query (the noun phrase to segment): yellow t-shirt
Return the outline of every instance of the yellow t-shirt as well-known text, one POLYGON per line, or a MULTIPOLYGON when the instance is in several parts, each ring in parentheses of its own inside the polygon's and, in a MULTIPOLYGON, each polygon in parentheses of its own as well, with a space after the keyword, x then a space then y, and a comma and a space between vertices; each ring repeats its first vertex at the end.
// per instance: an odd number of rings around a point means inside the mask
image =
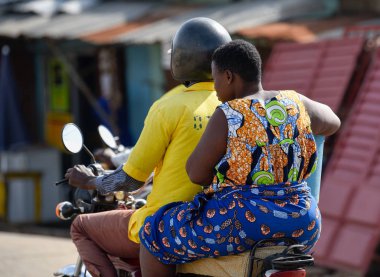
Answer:
POLYGON ((158 101, 162 101, 161 100, 166 98, 167 97, 180 93, 186 90, 186 88, 183 84, 179 84, 181 85, 178 85, 167 92, 162 96, 160 98, 158 101))
POLYGON ((192 183, 187 175, 185 167, 188 158, 197 144, 205 129, 207 123, 219 103, 212 82, 201 82, 193 85, 181 91, 179 90, 156 101, 150 109, 144 123, 144 127, 140 137, 123 168, 126 173, 137 180, 145 181, 154 169, 153 189, 147 199, 147 204, 135 212, 130 219, 129 228, 129 238, 133 241, 139 243, 138 233, 144 222, 145 218, 167 203, 178 201, 190 201, 195 194, 201 190, 200 186, 192 183))

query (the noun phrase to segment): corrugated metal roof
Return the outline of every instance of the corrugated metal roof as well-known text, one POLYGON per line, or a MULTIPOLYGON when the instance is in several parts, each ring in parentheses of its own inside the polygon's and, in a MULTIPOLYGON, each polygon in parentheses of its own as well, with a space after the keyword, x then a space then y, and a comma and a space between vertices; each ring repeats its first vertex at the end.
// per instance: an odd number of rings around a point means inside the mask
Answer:
POLYGON ((5 15, 0 18, 0 35, 15 37, 22 35, 34 38, 44 37, 73 39, 78 38, 97 43, 149 44, 159 42, 168 48, 172 37, 180 25, 185 21, 194 17, 209 17, 221 23, 232 34, 242 29, 296 17, 315 12, 322 12, 325 8, 323 2, 318 0, 259 0, 229 4, 217 4, 206 6, 177 5, 147 2, 142 3, 118 2, 105 2, 76 15, 59 15, 49 18, 32 15, 5 15))
POLYGON ((264 87, 270 90, 293 89, 312 99, 328 105, 336 112, 339 110, 355 69, 357 61, 363 46, 364 40, 360 38, 345 38, 304 44, 294 43, 277 43, 274 47, 268 60, 264 71, 263 82, 264 87))
POLYGON ((111 43, 115 42, 115 38, 119 36, 152 23, 172 16, 181 14, 197 8, 197 6, 187 5, 172 5, 168 6, 164 6, 156 7, 147 14, 131 22, 127 22, 107 29, 85 34, 80 38, 93 43, 111 43))
POLYGON ((265 38, 272 41, 283 41, 306 42, 311 42, 316 40, 317 36, 315 33, 306 26, 302 24, 296 23, 278 22, 280 23, 273 23, 240 30, 237 33, 245 37, 256 38, 265 38))
POLYGON ((81 14, 75 15, 70 15, 64 14, 49 18, 32 15, 21 15, 19 14, 5 15, 0 16, 0 35, 14 37, 22 35, 35 38, 41 37, 62 38, 76 38, 82 36, 83 34, 108 29, 126 22, 133 21, 147 13, 162 4, 150 3, 110 2, 105 2, 87 10, 81 14))
MULTIPOLYGON (((236 33, 245 37, 256 38, 265 38, 272 41, 285 41, 306 42, 310 42, 321 39, 326 37, 325 32, 330 32, 333 30, 342 29, 351 26, 369 18, 369 15, 351 15, 349 16, 334 16, 336 17, 320 20, 297 20, 297 22, 278 22, 264 25, 245 28, 241 29, 236 33)), ((334 37, 336 38, 343 36, 340 34, 334 37)))
POLYGON ((375 254, 376 249, 380 241, 380 188, 379 184, 380 172, 380 125, 378 124, 380 116, 380 97, 379 93, 380 83, 380 49, 377 49, 372 58, 372 63, 368 71, 352 106, 348 107, 351 111, 344 123, 343 127, 334 146, 334 150, 324 174, 319 206, 323 217, 323 228, 320 239, 316 245, 314 256, 317 264, 324 265, 334 268, 355 271, 358 276, 375 276, 366 273, 375 254), (324 230, 331 230, 329 233, 324 230))
POLYGON ((268 23, 296 17, 313 12, 323 11, 324 7, 323 2, 316 0, 311 0, 307 1, 301 0, 267 0, 263 1, 258 1, 238 3, 232 4, 214 5, 192 11, 178 16, 170 17, 148 25, 137 30, 126 33, 115 38, 115 42, 121 42, 129 44, 139 44, 170 41, 175 32, 182 23, 190 18, 202 16, 211 18, 221 23, 231 34, 242 28, 261 25, 268 23))

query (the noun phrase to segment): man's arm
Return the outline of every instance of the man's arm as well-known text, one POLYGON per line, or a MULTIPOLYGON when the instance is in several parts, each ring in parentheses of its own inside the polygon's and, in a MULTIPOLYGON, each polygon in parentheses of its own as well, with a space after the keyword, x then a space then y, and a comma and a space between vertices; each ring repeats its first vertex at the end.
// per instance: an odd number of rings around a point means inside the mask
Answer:
POLYGON ((143 186, 144 182, 135 179, 124 172, 121 165, 112 173, 97 177, 94 182, 97 190, 101 193, 105 193, 113 191, 121 191, 121 190, 130 192, 137 190, 143 186))
POLYGON ((95 189, 104 194, 109 192, 121 190, 131 192, 129 191, 134 191, 140 188, 144 185, 144 182, 137 180, 130 176, 122 170, 122 165, 117 169, 111 173, 100 176, 94 176, 91 170, 83 165, 77 165, 73 168, 69 168, 64 177, 68 179, 70 185, 84 189, 95 189))
POLYGON ((69 181, 70 185, 84 189, 96 189, 103 193, 118 190, 122 190, 133 191, 142 186, 147 178, 149 177, 156 166, 161 161, 170 142, 171 136, 176 125, 170 122, 170 120, 164 117, 163 113, 173 112, 169 108, 164 109, 155 104, 151 108, 145 120, 145 124, 141 134, 129 157, 127 162, 123 166, 123 168, 119 168, 112 173, 104 176, 97 177, 87 168, 83 165, 78 165, 68 170, 65 176, 69 181), (154 143, 152 139, 154 137, 154 143))

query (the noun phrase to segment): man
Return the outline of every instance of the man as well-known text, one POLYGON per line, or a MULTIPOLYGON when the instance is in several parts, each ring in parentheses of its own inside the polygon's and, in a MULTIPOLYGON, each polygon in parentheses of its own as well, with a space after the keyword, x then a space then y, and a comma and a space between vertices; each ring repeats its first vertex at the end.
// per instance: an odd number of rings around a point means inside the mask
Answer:
MULTIPOLYGON (((108 169, 115 169, 120 166, 124 164, 127 160, 133 148, 127 147, 122 151, 116 154, 111 148, 102 148, 95 151, 94 155, 97 161, 100 163, 104 164, 107 168, 108 169)), ((170 90, 163 95, 160 99, 182 92, 187 88, 182 84, 180 84, 170 90)))
POLYGON ((93 276, 116 276, 116 271, 108 257, 108 254, 135 262, 139 255, 139 240, 138 233, 146 217, 152 214, 160 207, 170 202, 190 200, 201 188, 191 182, 185 170, 185 166, 187 159, 197 144, 204 130, 209 118, 219 103, 214 90, 211 74, 211 56, 215 49, 231 40, 229 34, 219 23, 207 18, 194 18, 184 23, 173 37, 171 57, 171 69, 173 78, 183 83, 186 88, 182 91, 164 96, 153 104, 145 120, 145 124, 142 132, 126 163, 109 175, 98 177, 93 176, 86 167, 80 165, 68 170, 65 176, 71 185, 87 189, 96 189, 102 193, 119 190, 134 191, 143 185, 145 181, 154 169, 153 189, 147 200, 147 204, 135 212, 126 210, 119 210, 95 214, 79 215, 72 224, 71 236, 86 266, 93 276))

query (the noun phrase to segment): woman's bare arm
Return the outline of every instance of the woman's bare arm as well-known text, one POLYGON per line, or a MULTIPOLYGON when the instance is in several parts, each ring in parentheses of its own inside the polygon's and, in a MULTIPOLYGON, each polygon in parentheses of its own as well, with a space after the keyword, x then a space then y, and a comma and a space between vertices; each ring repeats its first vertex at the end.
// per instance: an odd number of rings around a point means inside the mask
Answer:
POLYGON ((186 165, 186 170, 192 182, 201 185, 207 185, 211 184, 213 177, 213 170, 215 166, 226 152, 228 130, 226 117, 221 109, 217 109, 212 116, 201 139, 189 158, 186 165))
POLYGON ((341 122, 337 115, 332 111, 330 107, 324 104, 312 100, 303 95, 299 94, 301 101, 303 102, 311 120, 311 126, 312 130, 315 135, 329 136, 333 134, 340 128, 341 122))

